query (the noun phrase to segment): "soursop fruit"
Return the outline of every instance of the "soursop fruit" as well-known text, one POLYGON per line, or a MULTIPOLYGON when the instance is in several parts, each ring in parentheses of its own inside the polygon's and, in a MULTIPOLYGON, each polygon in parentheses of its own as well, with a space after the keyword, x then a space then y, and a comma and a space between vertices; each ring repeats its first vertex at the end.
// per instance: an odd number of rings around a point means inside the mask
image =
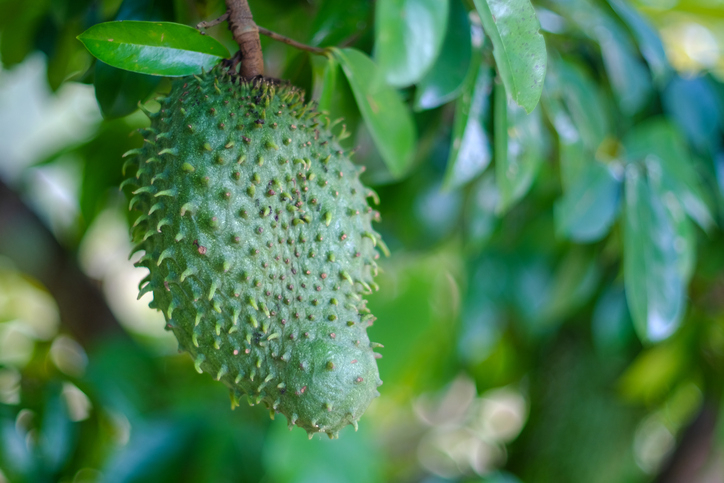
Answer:
POLYGON ((246 81, 217 69, 205 74, 177 80, 157 113, 148 113, 152 125, 143 131, 144 147, 128 152, 124 184, 131 193, 130 209, 141 211, 131 230, 135 251, 145 252, 137 264, 151 271, 139 286, 140 295, 153 292, 151 307, 161 310, 181 349, 191 354, 198 372, 207 372, 230 388, 233 408, 245 394, 251 405, 260 403, 286 416, 290 427, 297 424, 309 433, 324 432, 335 438, 342 427, 356 424, 381 385, 373 349, 365 330, 374 320, 363 297, 378 288, 372 279, 377 273, 378 248, 387 250, 370 223, 380 215, 369 206, 366 198, 377 196, 359 181, 360 168, 354 166, 330 130, 329 119, 304 102, 303 93, 294 87, 262 78, 246 81))

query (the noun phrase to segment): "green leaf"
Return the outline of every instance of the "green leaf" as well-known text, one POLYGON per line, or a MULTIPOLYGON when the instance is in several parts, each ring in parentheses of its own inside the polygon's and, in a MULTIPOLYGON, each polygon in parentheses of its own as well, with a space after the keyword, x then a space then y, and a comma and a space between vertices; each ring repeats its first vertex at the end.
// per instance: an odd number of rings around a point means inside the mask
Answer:
POLYGON ((144 74, 167 76, 181 76, 197 74, 203 70, 209 70, 224 58, 229 56, 228 50, 219 42, 189 26, 168 22, 119 21, 97 24, 77 37, 96 58, 114 67, 144 74))
POLYGON ((337 77, 339 69, 339 65, 335 59, 331 57, 327 57, 313 56, 312 61, 314 76, 314 91, 313 98, 317 100, 319 111, 330 112, 332 108, 335 90, 337 83, 337 77))
POLYGON ((550 70, 551 85, 554 95, 561 98, 573 122, 572 125, 578 133, 586 148, 592 152, 596 151, 610 131, 610 123, 609 112, 606 106, 606 100, 599 87, 582 67, 570 62, 561 61, 555 63, 550 70))
POLYGON ((528 115, 512 99, 508 97, 502 84, 495 84, 494 128, 496 179, 500 193, 500 197, 497 210, 498 214, 502 214, 525 195, 530 188, 537 174, 542 163, 547 149, 547 141, 544 136, 541 109, 537 109, 528 115))
POLYGON ((499 72, 508 93, 526 112, 531 113, 540 99, 544 83, 547 63, 547 56, 545 42, 539 31, 540 25, 530 0, 473 0, 479 13, 485 32, 492 42, 494 48, 493 52, 499 72))
POLYGON ((603 22, 596 28, 596 32, 608 78, 622 113, 629 115, 637 114, 649 101, 653 90, 649 71, 639 59, 634 45, 627 39, 625 31, 614 23, 610 22, 603 22))
POLYGON ((97 60, 95 67, 94 85, 96 98, 104 118, 111 119, 123 117, 135 111, 138 107, 138 103, 146 100, 154 91, 160 82, 161 78, 114 68, 103 62, 97 60))
POLYGON ((473 179, 487 168, 492 158, 491 148, 487 133, 484 126, 484 121, 489 113, 489 100, 492 87, 492 78, 490 70, 487 66, 482 66, 478 71, 477 75, 469 89, 466 89, 457 101, 450 154, 444 180, 444 188, 449 189, 454 189, 462 186, 473 179))
POLYGON ((374 87, 377 71, 377 67, 372 60, 363 53, 355 49, 336 49, 331 50, 336 60, 340 63, 351 88, 360 111, 374 142, 389 170, 394 176, 399 177, 406 173, 412 161, 416 142, 415 126, 410 112, 393 88, 386 86, 374 87))
POLYGON ((376 4, 376 23, 375 58, 379 66, 380 74, 388 84, 398 87, 405 87, 418 82, 432 66, 439 53, 444 39, 449 8, 449 0, 381 0, 376 4))
POLYGON ((621 196, 621 175, 614 174, 614 168, 622 171, 620 167, 608 166, 596 161, 579 159, 579 163, 583 164, 582 171, 570 188, 566 190, 562 198, 555 205, 555 220, 558 233, 575 241, 584 242, 590 242, 599 240, 608 232, 617 215, 621 196))
POLYGON ((628 132, 623 141, 626 151, 626 158, 631 161, 642 160, 652 156, 660 162, 661 168, 661 181, 662 189, 669 191, 680 201, 687 214, 705 230, 709 230, 715 225, 709 208, 705 201, 704 195, 692 160, 686 145, 679 131, 663 118, 654 118, 636 126, 628 132))
POLYGON ((471 69, 472 48, 471 27, 467 10, 460 1, 452 1, 447 29, 442 49, 434 65, 420 81, 415 92, 415 109, 420 110, 431 109, 444 104, 456 98, 464 88, 466 77, 471 69))
POLYGON ((676 248, 676 234, 662 201, 636 165, 629 165, 626 171, 625 198, 624 247, 624 275, 626 294, 637 334, 642 341, 656 342, 664 339, 671 335, 679 325, 684 311, 684 282, 679 263, 679 255, 676 248))
POLYGON ((324 0, 320 5, 311 26, 309 40, 311 46, 327 45, 332 46, 340 44, 346 40, 362 34, 371 24, 371 17, 372 3, 368 0, 348 0, 344 1, 334 0, 324 0))
POLYGON ((640 51, 648 63, 656 82, 660 85, 664 83, 672 72, 672 69, 668 61, 662 42, 653 26, 627 2, 623 0, 608 0, 608 2, 621 19, 627 24, 637 41, 640 51))
POLYGON ((603 355, 618 353, 624 350, 628 344, 634 340, 634 335, 630 316, 626 302, 625 293, 622 286, 615 284, 605 289, 596 303, 591 320, 591 333, 595 348, 603 355))
POLYGON ((466 245, 473 251, 481 249, 492 235, 499 220, 495 213, 496 208, 498 204, 498 191, 493 171, 488 171, 478 180, 474 183, 468 200, 465 209, 465 231, 464 229, 466 245))

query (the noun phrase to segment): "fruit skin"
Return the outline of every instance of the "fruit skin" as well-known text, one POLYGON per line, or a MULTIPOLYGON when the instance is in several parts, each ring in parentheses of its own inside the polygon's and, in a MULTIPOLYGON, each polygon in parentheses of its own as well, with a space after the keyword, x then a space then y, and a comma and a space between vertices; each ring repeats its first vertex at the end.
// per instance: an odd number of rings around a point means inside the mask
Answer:
POLYGON ((372 278, 377 272, 377 245, 387 250, 370 223, 380 215, 367 204, 367 197, 377 196, 359 182, 359 171, 340 147, 330 129, 329 120, 303 101, 303 94, 296 88, 262 79, 247 82, 216 69, 203 75, 177 80, 157 113, 148 113, 152 126, 142 131, 145 146, 127 153, 124 185, 131 194, 129 209, 141 211, 131 230, 135 251, 145 251, 137 265, 149 268, 149 275, 139 284, 140 296, 152 290, 154 299, 150 306, 161 310, 179 342, 179 349, 190 353, 199 372, 207 372, 231 388, 232 408, 245 393, 250 404, 264 403, 274 413, 279 412, 309 433, 325 431, 332 439, 347 424, 355 425, 381 386, 374 353, 365 329, 374 321, 363 297, 377 287, 372 278))

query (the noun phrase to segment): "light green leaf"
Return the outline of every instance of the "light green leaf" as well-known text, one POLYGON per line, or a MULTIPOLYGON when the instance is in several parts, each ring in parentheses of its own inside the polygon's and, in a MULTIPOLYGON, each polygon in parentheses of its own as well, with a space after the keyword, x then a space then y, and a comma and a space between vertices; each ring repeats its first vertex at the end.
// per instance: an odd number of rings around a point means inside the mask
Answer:
POLYGON ((223 59, 229 56, 228 50, 219 42, 189 26, 168 22, 122 21, 115 21, 95 25, 77 37, 96 58, 114 67, 144 74, 167 76, 182 76, 196 74, 204 70, 209 70, 223 59))
POLYGON ((626 170, 625 193, 624 254, 624 275, 626 294, 637 334, 642 341, 656 342, 664 339, 671 335, 679 325, 684 311, 684 294, 685 286, 676 245, 677 235, 664 204, 638 166, 629 165, 626 170))
MULTIPOLYGON (((456 0, 451 4, 447 30, 441 52, 433 66, 419 83, 415 92, 415 109, 420 110, 431 109, 444 104, 456 98, 465 87, 466 77, 473 68, 471 58, 473 54, 472 47, 471 28, 468 13, 462 2, 456 0)), ((478 51, 475 55, 480 56, 478 51)))
POLYGON ((314 91, 313 98, 317 100, 319 111, 324 111, 329 112, 331 109, 335 90, 337 82, 337 76, 339 69, 339 65, 335 59, 331 57, 314 56, 311 60, 312 62, 314 78, 314 91))
POLYGON ((360 111, 373 140, 388 168, 394 176, 399 177, 406 173, 412 161, 416 142, 415 128, 410 111, 393 88, 383 85, 375 87, 374 79, 377 75, 377 67, 373 61, 363 53, 354 49, 335 49, 331 52, 342 67, 351 88, 360 111))
MULTIPOLYGON (((580 159, 579 162, 582 166, 582 170, 570 188, 565 191, 563 196, 555 205, 555 220, 558 233, 575 241, 584 242, 596 241, 603 237, 609 230, 617 215, 621 196, 621 179, 613 171, 616 166, 608 166, 593 160, 580 159)), ((619 171, 624 171, 618 166, 619 171)))
POLYGON ((457 101, 450 154, 444 180, 444 188, 449 189, 455 189, 469 182, 486 169, 490 162, 492 156, 490 143, 484 125, 484 120, 489 110, 489 100, 492 87, 492 77, 488 66, 482 66, 471 84, 457 101))
POLYGON ((473 0, 479 13, 485 32, 492 42, 494 48, 493 52, 499 72, 508 93, 526 112, 531 113, 539 101, 543 88, 547 63, 547 56, 544 38, 539 32, 540 25, 530 0, 473 0))
POLYGON ((375 57, 380 69, 380 73, 388 84, 398 87, 406 87, 419 81, 435 62, 444 39, 449 7, 449 0, 379 0, 376 5, 376 24, 375 57))
POLYGON ((499 203, 497 208, 498 214, 502 214, 525 195, 530 188, 536 176, 543 161, 547 147, 541 113, 541 109, 536 109, 529 115, 508 97, 502 84, 496 84, 494 96, 495 100, 494 117, 495 164, 496 180, 500 193, 499 203))

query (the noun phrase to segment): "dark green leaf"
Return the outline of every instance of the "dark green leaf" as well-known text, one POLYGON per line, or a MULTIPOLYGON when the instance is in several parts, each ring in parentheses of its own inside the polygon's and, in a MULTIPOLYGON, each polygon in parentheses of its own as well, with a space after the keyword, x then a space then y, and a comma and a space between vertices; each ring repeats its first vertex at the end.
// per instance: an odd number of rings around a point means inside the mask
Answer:
POLYGON ((647 61, 656 81, 661 85, 668 77, 673 72, 666 56, 663 45, 654 27, 625 0, 608 0, 609 3, 616 12, 631 30, 638 43, 639 48, 643 56, 647 61))
POLYGON ((372 2, 368 0, 348 0, 344 1, 334 0, 324 0, 319 7, 318 12, 312 23, 309 43, 316 46, 321 45, 335 46, 346 40, 359 35, 368 27, 372 11, 372 2))
MULTIPOLYGON (((419 110, 430 109, 440 106, 456 98, 464 87, 468 71, 472 70, 471 63, 472 50, 471 27, 468 14, 461 1, 455 0, 451 4, 446 34, 441 51, 434 65, 420 81, 415 92, 415 108, 419 110)), ((480 55, 479 51, 476 55, 480 55)))
POLYGON ((624 140, 627 158, 632 161, 643 160, 650 156, 654 156, 660 164, 662 173, 660 182, 664 191, 670 191, 683 206, 687 214, 705 230, 710 229, 714 224, 710 210, 705 200, 699 180, 690 155, 679 131, 663 118, 654 118, 643 123, 630 130, 624 140))
POLYGON ((597 350, 604 354, 620 352, 635 337, 623 287, 612 285, 605 290, 596 303, 591 320, 591 330, 594 344, 597 350))
POLYGON ((415 127, 409 110, 393 88, 384 86, 374 87, 378 69, 372 60, 360 51, 353 49, 333 49, 333 54, 342 67, 353 93, 360 111, 377 148, 392 174, 398 177, 406 173, 412 161, 416 142, 415 127))
POLYGON ((539 31, 540 26, 534 10, 529 0, 474 0, 486 34, 491 39, 494 48, 493 52, 500 75, 510 97, 529 113, 533 111, 541 96, 546 72, 547 58, 545 42, 539 31))
POLYGON ((112 119, 125 116, 135 111, 139 102, 145 101, 154 91, 161 81, 161 77, 146 75, 115 68, 98 60, 95 65, 94 83, 96 98, 103 114, 106 119, 112 119))
POLYGON ((557 202, 555 211, 557 231, 562 235, 579 242, 589 242, 599 240, 608 232, 618 212, 621 191, 622 166, 608 166, 593 160, 580 159, 577 161, 583 165, 582 170, 571 187, 565 191, 563 197, 557 202), (614 174, 614 170, 620 171, 621 174, 614 174))
POLYGON ((7 2, 15 4, 15 8, 7 9, 11 12, 8 18, 0 18, 0 25, 7 23, 0 31, 0 56, 3 66, 8 68, 21 63, 33 49, 36 34, 45 14, 49 7, 49 2, 45 1, 7 2))
POLYGON ((457 101, 451 148, 443 186, 447 189, 455 189, 469 182, 486 169, 492 158, 491 148, 484 122, 489 113, 489 101, 492 88, 492 76, 488 66, 481 66, 473 83, 470 83, 470 88, 464 90, 461 97, 457 101))
POLYGON ((203 35, 194 28, 184 25, 167 22, 118 21, 97 24, 77 37, 96 58, 114 67, 139 73, 166 76, 182 76, 196 74, 204 70, 209 70, 224 58, 229 56, 229 50, 213 38, 203 35))
POLYGON ((544 159, 547 143, 543 129, 541 109, 536 109, 529 115, 512 100, 508 97, 502 84, 495 84, 495 97, 494 120, 496 179, 500 193, 498 213, 503 213, 524 196, 530 188, 544 159))
POLYGON ((626 171, 624 240, 624 275, 626 294, 637 334, 642 341, 656 342, 666 338, 672 334, 680 324, 684 309, 684 292, 685 288, 676 245, 676 233, 663 202, 651 187, 650 182, 640 171, 637 166, 630 165, 626 171))
POLYGON ((399 87, 404 87, 418 82, 432 66, 438 56, 445 34, 450 0, 388 0, 376 3, 376 28, 375 57, 379 67, 380 73, 388 84, 399 87))

